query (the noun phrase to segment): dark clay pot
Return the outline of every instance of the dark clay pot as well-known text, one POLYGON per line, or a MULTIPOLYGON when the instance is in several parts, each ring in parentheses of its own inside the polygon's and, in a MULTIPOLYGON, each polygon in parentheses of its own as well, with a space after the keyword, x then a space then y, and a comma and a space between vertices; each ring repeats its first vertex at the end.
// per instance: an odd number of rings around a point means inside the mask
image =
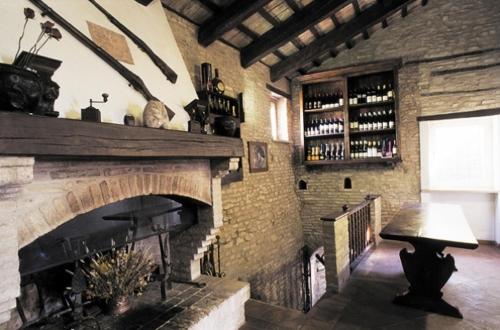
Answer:
POLYGON ((18 111, 32 113, 36 111, 39 100, 42 94, 43 87, 39 75, 35 73, 16 66, 0 63, 0 110, 9 111, 18 111))
POLYGON ((234 137, 237 129, 237 122, 235 118, 227 116, 223 116, 215 118, 214 123, 215 132, 218 136, 219 135, 230 137, 234 137))
POLYGON ((4 64, 0 63, 0 111, 15 111, 47 116, 57 117, 60 114, 54 110, 54 103, 59 95, 59 85, 51 80, 49 75, 45 75, 41 76, 34 72, 15 65, 4 64))

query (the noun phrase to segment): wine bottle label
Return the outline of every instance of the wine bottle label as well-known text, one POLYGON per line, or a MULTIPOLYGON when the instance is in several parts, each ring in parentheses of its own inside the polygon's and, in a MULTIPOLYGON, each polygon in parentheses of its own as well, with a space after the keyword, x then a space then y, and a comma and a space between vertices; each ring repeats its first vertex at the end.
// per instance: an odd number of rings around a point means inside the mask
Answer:
POLYGON ((387 93, 386 95, 383 95, 382 97, 382 101, 387 101, 388 99, 387 93))

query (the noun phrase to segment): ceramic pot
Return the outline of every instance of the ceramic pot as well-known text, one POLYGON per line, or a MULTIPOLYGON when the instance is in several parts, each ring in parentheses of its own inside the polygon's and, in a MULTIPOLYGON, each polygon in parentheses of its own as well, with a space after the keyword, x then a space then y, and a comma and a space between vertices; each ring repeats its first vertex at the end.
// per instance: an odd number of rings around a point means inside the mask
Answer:
POLYGON ((4 64, 0 63, 0 110, 7 111, 17 111, 31 113, 35 113, 43 91, 43 87, 39 75, 31 71, 12 65, 4 64))
POLYGON ((105 312, 108 314, 116 316, 121 315, 129 310, 131 306, 130 297, 126 296, 122 296, 111 300, 107 302, 105 312))
POLYGON ((237 130, 237 122, 235 118, 228 116, 222 116, 215 118, 214 122, 215 134, 230 137, 234 137, 237 130))

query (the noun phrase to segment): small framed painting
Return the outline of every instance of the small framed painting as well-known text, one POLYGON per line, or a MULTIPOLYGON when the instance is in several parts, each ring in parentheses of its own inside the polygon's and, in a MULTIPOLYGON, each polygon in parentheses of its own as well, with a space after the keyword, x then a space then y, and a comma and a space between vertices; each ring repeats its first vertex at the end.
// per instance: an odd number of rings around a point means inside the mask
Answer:
POLYGON ((267 143, 261 142, 248 142, 249 164, 249 168, 251 173, 258 172, 263 172, 268 170, 268 154, 267 143))

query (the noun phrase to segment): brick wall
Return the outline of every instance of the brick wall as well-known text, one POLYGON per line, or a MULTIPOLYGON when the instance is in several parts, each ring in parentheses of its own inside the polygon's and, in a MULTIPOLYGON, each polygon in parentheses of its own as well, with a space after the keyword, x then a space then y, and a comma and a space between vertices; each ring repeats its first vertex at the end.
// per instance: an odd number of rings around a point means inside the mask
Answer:
POLYGON ((238 51, 220 42, 216 42, 206 49, 197 44, 197 27, 167 10, 166 14, 194 84, 198 85, 200 63, 210 62, 213 68, 219 68, 219 73, 226 86, 226 93, 234 97, 239 91, 244 93, 245 122, 242 126, 241 131, 245 146, 245 157, 243 162, 244 180, 225 187, 222 191, 224 223, 220 234, 222 245, 221 251, 222 269, 227 277, 245 280, 251 283, 252 296, 273 303, 293 307, 300 308, 300 271, 298 267, 299 250, 303 244, 303 240, 297 195, 294 188, 295 180, 291 157, 293 148, 291 144, 272 142, 269 109, 270 105, 269 92, 265 87, 269 80, 269 68, 259 62, 246 70, 241 67, 238 51), (249 173, 247 141, 268 142, 269 162, 269 171, 261 173, 249 173))
MULTIPOLYGON (((399 148, 403 161, 393 169, 377 166, 361 166, 350 168, 331 168, 325 167, 309 170, 297 165, 297 178, 307 180, 309 189, 300 193, 301 211, 306 242, 314 243, 319 240, 321 231, 320 216, 338 209, 345 203, 357 203, 367 194, 381 194, 383 198, 383 222, 387 222, 402 203, 420 199, 419 136, 417 116, 448 112, 467 111, 500 107, 500 2, 496 0, 465 0, 447 1, 431 0, 426 7, 415 6, 407 17, 403 18, 399 15, 390 21, 389 27, 373 34, 369 40, 361 41, 352 49, 341 52, 336 58, 329 59, 317 70, 323 70, 392 58, 402 58, 404 64, 399 72, 400 131, 401 141, 399 148), (343 190, 344 177, 351 177, 353 189, 343 190)), ((299 141, 299 105, 294 101, 293 113, 294 121, 294 140, 299 141)), ((299 87, 295 82, 292 87, 293 101, 298 99, 299 87)))

